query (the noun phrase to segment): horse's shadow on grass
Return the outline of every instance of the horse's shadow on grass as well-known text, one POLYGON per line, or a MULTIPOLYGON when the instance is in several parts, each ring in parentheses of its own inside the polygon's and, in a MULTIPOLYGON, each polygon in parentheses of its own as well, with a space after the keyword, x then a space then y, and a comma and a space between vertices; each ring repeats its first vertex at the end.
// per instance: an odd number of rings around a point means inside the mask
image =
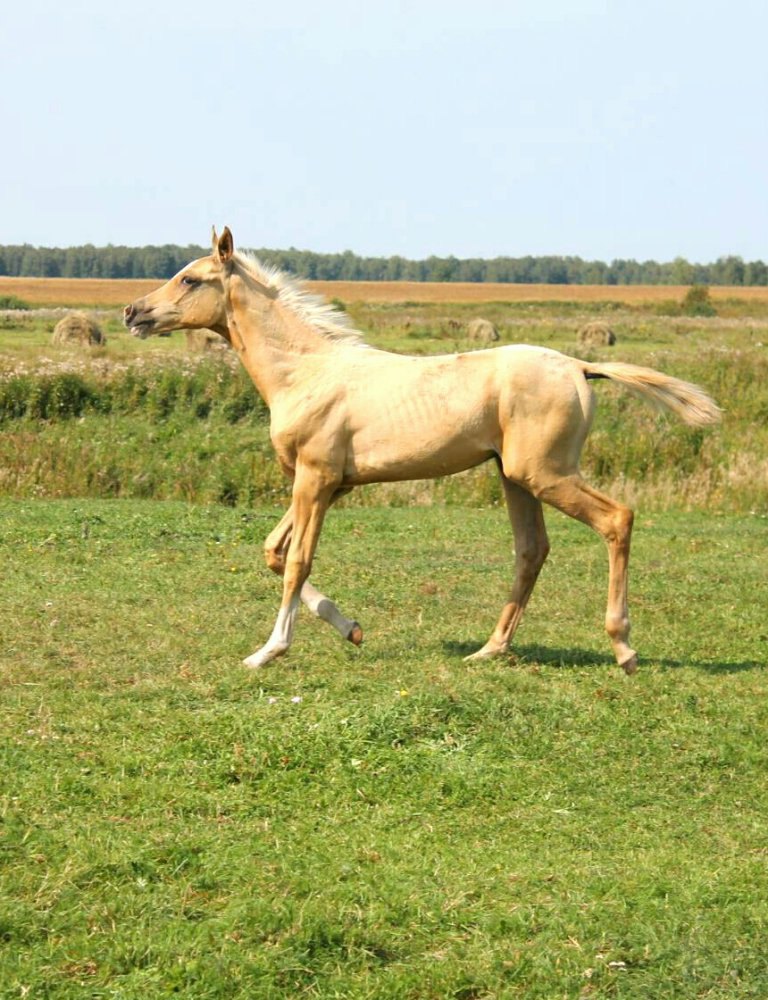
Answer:
MULTIPOLYGON (((586 666, 615 667, 616 663, 612 655, 576 648, 564 649, 533 644, 516 646, 507 654, 507 658, 513 666, 539 665, 553 667, 560 669, 571 669, 586 666)), ((755 660, 730 662, 724 661, 710 661, 693 658, 685 661, 664 657, 639 657, 640 670, 644 663, 657 665, 664 669, 672 670, 689 667, 711 674, 725 674, 766 669, 768 662, 755 660)), ((466 657, 479 649, 483 643, 447 641, 442 643, 445 654, 466 657)))

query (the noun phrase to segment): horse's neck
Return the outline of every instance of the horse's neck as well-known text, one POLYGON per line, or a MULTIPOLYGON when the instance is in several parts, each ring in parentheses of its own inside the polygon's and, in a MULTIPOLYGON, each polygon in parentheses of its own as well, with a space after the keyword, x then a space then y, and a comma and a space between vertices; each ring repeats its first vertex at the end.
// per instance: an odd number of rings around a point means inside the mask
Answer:
POLYGON ((326 338, 276 300, 252 293, 248 296, 232 295, 228 312, 228 324, 230 340, 265 402, 270 406, 275 397, 294 382, 297 370, 305 356, 331 352, 332 346, 326 338))

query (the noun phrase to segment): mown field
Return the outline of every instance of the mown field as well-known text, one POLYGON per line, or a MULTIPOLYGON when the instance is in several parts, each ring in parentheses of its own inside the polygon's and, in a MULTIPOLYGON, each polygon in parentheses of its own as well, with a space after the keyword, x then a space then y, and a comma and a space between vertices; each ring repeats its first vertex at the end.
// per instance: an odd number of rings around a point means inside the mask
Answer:
POLYGON ((768 536, 768 304, 733 295, 717 301, 715 317, 682 316, 678 300, 647 301, 383 302, 336 294, 372 344, 412 353, 467 349, 467 321, 480 314, 494 321, 504 342, 537 342, 578 354, 576 331, 591 318, 610 322, 619 343, 591 354, 649 364, 706 386, 725 410, 721 427, 692 432, 604 384, 584 464, 591 480, 637 507, 630 594, 640 671, 627 679, 615 665, 602 626, 607 580, 605 546, 585 528, 553 513, 547 517, 552 550, 511 655, 496 662, 463 662, 488 636, 510 581, 513 544, 491 468, 448 481, 368 488, 343 501, 327 520, 315 567, 316 581, 362 623, 367 640, 359 650, 304 613, 290 655, 256 674, 240 666, 272 630, 280 586, 262 563, 261 540, 279 518, 287 493, 269 446, 266 411, 231 356, 188 353, 182 336, 139 342, 122 331, 117 310, 100 305, 107 346, 84 351, 50 346, 56 312, 0 313, 0 876, 0 997, 109 998, 451 1000, 587 998, 755 998, 768 994, 768 932, 765 564, 768 536))
MULTIPOLYGON (((306 284, 314 293, 355 303, 462 303, 577 302, 581 303, 610 302, 638 305, 681 300, 687 291, 687 286, 643 285, 606 286, 594 285, 550 285, 534 284, 343 281, 311 281, 306 284)), ((81 306, 100 307, 121 306, 147 293, 160 284, 158 280, 138 280, 0 277, 0 296, 14 295, 36 306, 81 306)), ((736 299, 762 306, 768 305, 768 287, 714 286, 709 293, 718 303, 736 299)))

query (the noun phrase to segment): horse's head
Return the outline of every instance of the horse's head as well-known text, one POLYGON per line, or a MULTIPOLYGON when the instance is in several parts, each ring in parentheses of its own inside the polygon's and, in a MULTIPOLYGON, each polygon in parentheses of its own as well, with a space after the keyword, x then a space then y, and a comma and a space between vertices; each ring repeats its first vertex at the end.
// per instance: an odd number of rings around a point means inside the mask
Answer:
POLYGON ((213 231, 212 254, 194 261, 186 266, 160 288, 125 307, 124 322, 134 336, 145 337, 178 329, 210 328, 222 333, 227 331, 225 304, 225 283, 234 251, 233 237, 226 226, 220 238, 213 231))

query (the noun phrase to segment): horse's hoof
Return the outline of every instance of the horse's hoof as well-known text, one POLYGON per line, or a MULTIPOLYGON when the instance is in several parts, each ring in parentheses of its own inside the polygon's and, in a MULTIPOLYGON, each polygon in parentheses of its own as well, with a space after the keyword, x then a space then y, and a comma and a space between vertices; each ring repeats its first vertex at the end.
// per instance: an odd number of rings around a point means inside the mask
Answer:
POLYGON ((257 653, 256 653, 242 660, 242 664, 249 669, 257 669, 263 665, 266 661, 257 653))
POLYGON ((358 622, 353 622, 350 631, 346 637, 350 642, 356 646, 361 646, 363 639, 363 632, 361 627, 358 622))
POLYGON ((243 665, 252 669, 256 669, 261 667, 287 652, 288 646, 282 644, 275 646, 267 646, 263 647, 242 661, 243 665))
POLYGON ((486 645, 474 653, 468 655, 463 658, 463 662, 470 662, 488 659, 498 656, 505 650, 486 645))
POLYGON ((629 658, 620 664, 626 675, 631 676, 637 671, 638 663, 637 653, 633 653, 629 658))

